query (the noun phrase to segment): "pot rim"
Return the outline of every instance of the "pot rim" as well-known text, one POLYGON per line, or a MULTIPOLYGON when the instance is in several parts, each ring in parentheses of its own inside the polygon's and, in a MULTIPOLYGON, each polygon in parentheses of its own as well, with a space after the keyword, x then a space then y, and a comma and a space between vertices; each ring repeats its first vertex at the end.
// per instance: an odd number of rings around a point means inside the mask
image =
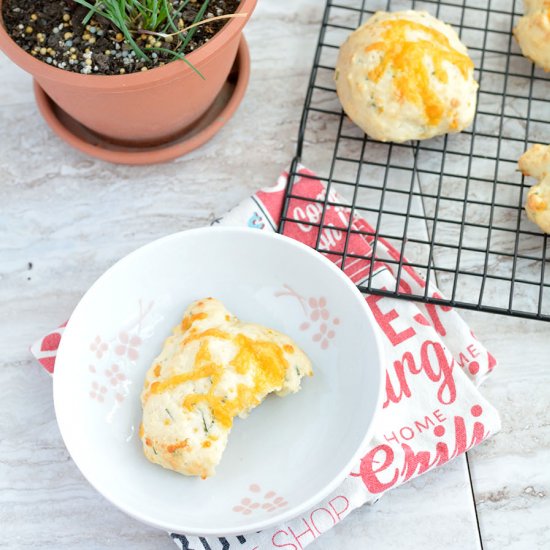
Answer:
MULTIPOLYGON (((87 75, 64 70, 46 63, 35 58, 20 47, 11 37, 6 30, 2 15, 2 8, 3 0, 0 0, 0 49, 15 63, 38 80, 46 79, 52 81, 59 81, 68 86, 102 89, 123 88, 133 88, 137 86, 149 85, 166 80, 186 76, 186 72, 194 70, 181 60, 172 61, 161 67, 157 67, 148 71, 119 75, 101 75, 93 74, 87 75)), ((235 13, 245 13, 246 17, 230 19, 219 32, 215 34, 213 38, 186 56, 187 60, 196 67, 203 65, 221 48, 237 34, 241 32, 251 15, 258 0, 240 0, 240 4, 235 13)))

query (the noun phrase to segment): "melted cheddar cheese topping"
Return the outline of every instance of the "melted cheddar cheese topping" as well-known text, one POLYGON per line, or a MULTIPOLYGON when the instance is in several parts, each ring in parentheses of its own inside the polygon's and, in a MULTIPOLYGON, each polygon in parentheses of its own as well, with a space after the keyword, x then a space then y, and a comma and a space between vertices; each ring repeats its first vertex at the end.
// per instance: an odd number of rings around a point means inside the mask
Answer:
MULTIPOLYGON (((192 371, 172 376, 162 381, 154 382, 150 387, 150 394, 159 394, 170 390, 186 382, 209 378, 211 383, 208 393, 195 393, 187 395, 181 405, 191 410, 199 403, 204 402, 210 407, 214 419, 227 429, 232 426, 234 418, 259 404, 265 395, 282 386, 288 366, 281 347, 274 343, 264 340, 253 340, 242 334, 231 337, 221 330, 209 329, 190 338, 184 342, 200 340, 200 345, 195 357, 195 363, 192 371), (236 398, 228 399, 223 391, 219 391, 219 387, 225 367, 213 361, 209 348, 209 338, 219 338, 231 341, 237 347, 237 351, 230 364, 239 375, 252 373, 253 385, 238 384, 236 398)), ((285 348, 292 350, 291 346, 285 344, 285 348)))
POLYGON ((383 40, 367 46, 365 52, 380 51, 382 55, 379 65, 367 73, 369 78, 377 83, 388 70, 394 71, 394 86, 400 101, 407 101, 423 107, 429 125, 437 126, 445 114, 445 106, 431 86, 430 81, 430 73, 442 83, 448 83, 448 74, 444 63, 449 63, 456 67, 466 79, 473 66, 473 62, 468 56, 455 50, 451 45, 448 38, 442 33, 434 29, 414 21, 403 19, 401 20, 388 20, 381 23, 385 28, 382 36, 383 40), (426 37, 410 39, 411 32, 420 33, 426 37), (432 68, 426 62, 426 55, 431 60, 432 68))
POLYGON ((142 425, 139 432, 147 459, 184 474, 206 477, 212 475, 226 445, 235 417, 243 418, 269 394, 274 392, 282 396, 299 390, 301 377, 312 374, 310 361, 291 339, 281 333, 256 325, 243 323, 228 313, 221 303, 213 299, 205 299, 191 305, 180 323, 165 342, 162 352, 154 361, 147 375, 141 398, 144 412, 142 425))

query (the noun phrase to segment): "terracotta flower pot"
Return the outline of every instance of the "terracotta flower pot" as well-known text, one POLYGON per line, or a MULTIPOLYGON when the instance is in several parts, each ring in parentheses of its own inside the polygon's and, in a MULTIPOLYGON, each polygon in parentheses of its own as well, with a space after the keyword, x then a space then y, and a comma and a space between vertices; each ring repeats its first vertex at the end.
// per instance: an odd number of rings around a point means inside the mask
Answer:
POLYGON ((148 71, 124 75, 86 75, 63 70, 38 60, 19 47, 7 33, 0 18, 0 48, 15 63, 32 75, 44 92, 65 112, 92 131, 110 140, 131 144, 149 144, 166 142, 182 132, 203 116, 215 99, 225 82, 235 60, 243 28, 254 9, 257 0, 241 0, 237 13, 244 13, 246 17, 231 18, 210 41, 189 54, 186 58, 205 76, 204 80, 183 61, 178 60, 148 71))

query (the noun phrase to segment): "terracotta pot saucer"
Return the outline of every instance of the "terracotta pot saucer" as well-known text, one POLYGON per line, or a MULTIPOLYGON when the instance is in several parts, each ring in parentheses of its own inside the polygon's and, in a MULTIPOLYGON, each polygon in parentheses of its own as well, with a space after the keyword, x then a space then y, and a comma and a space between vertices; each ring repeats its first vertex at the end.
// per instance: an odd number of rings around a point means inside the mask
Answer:
POLYGON ((248 84, 250 72, 250 59, 248 46, 244 37, 241 37, 237 57, 228 78, 209 111, 190 128, 177 137, 161 145, 141 146, 116 144, 93 132, 75 120, 56 105, 35 81, 34 86, 35 97, 40 111, 46 122, 59 137, 75 148, 89 155, 112 163, 134 165, 154 164, 169 161, 184 155, 206 143, 226 124, 235 112, 242 100, 248 84))

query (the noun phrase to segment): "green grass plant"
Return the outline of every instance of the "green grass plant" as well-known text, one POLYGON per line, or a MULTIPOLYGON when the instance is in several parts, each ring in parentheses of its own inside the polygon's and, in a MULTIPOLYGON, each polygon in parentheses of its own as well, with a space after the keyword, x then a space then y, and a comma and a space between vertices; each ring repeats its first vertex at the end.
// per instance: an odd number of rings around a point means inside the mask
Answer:
POLYGON ((186 27, 182 26, 181 14, 191 0, 181 0, 177 5, 170 0, 74 0, 79 4, 85 7, 89 10, 83 22, 87 25, 94 16, 99 16, 105 18, 120 32, 139 58, 146 60, 150 59, 145 51, 162 51, 186 62, 197 72, 185 57, 185 51, 199 26, 206 22, 236 16, 232 15, 203 19, 211 0, 204 0, 197 13, 193 22, 186 27), (143 34, 152 35, 162 39, 170 38, 173 42, 172 48, 151 46, 144 48, 137 43, 136 37, 143 34))

